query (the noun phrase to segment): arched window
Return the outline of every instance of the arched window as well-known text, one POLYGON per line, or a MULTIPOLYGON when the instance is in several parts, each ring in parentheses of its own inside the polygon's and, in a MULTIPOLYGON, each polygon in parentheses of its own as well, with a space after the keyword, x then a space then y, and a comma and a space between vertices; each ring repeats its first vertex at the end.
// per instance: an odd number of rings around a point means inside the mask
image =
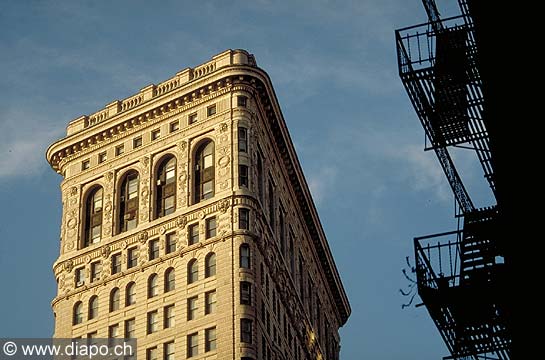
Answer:
POLYGON ((124 177, 121 184, 119 201, 118 232, 121 233, 132 229, 136 227, 138 223, 138 209, 139 201, 138 197, 139 187, 139 174, 135 171, 129 171, 124 177))
POLYGON ((157 274, 152 274, 148 279, 148 298, 154 297, 154 296, 158 295, 158 283, 157 278, 158 278, 157 274))
POLYGON ((110 312, 114 311, 119 310, 120 304, 120 292, 119 288, 115 287, 110 293, 110 312))
POLYGON ((81 324, 83 321, 83 303, 80 301, 79 301, 74 305, 73 312, 73 325, 81 324))
POLYGON ((250 269, 250 249, 248 244, 242 244, 239 249, 240 255, 240 268, 250 269))
POLYGON ((206 256, 205 261, 205 278, 209 277, 217 275, 216 274, 216 254, 214 253, 210 253, 206 256))
POLYGON ((214 157, 214 144, 211 140, 207 140, 200 145, 196 151, 194 163, 194 203, 198 203, 202 200, 208 199, 214 197, 214 180, 215 176, 214 157))
POLYGON ((165 271, 165 275, 164 292, 168 292, 174 290, 175 288, 175 273, 174 268, 170 268, 165 271))
POLYGON ((96 318, 98 315, 98 298, 95 294, 95 296, 92 296, 89 301, 88 320, 90 320, 96 318))
POLYGON ((96 187, 88 193, 85 203, 85 209, 83 247, 86 247, 97 242, 101 241, 102 225, 103 191, 102 187, 96 187))
POLYGON ((130 282, 126 287, 126 294, 125 305, 127 306, 132 305, 136 303, 136 285, 134 282, 130 282))
POLYGON ((162 160, 158 168, 156 179, 156 185, 155 192, 156 196, 155 215, 156 219, 174 212, 176 206, 175 202, 176 194, 176 158, 173 156, 169 156, 162 160))
POLYGON ((190 284, 198 280, 199 275, 198 274, 199 270, 198 269, 198 264, 197 259, 192 259, 188 264, 188 284, 190 284))

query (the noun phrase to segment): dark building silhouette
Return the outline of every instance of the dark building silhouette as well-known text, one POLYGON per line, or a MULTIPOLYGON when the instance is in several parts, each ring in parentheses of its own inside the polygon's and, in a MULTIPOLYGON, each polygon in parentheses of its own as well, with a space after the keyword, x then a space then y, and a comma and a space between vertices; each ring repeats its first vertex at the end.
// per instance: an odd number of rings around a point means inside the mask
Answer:
POLYGON ((456 200, 459 229, 442 233, 414 238, 417 288, 418 293, 440 333, 450 353, 445 359, 511 359, 512 307, 510 300, 512 288, 512 242, 504 239, 512 239, 514 207, 510 181, 507 177, 505 139, 500 118, 501 106, 498 95, 497 75, 492 68, 495 50, 490 43, 494 35, 490 25, 483 21, 484 1, 458 0, 460 15, 446 18, 441 17, 434 0, 423 0, 429 22, 397 30, 396 35, 399 74, 426 134, 428 149, 435 152, 456 200), (449 152, 455 146, 475 153, 495 199, 485 207, 477 208, 465 187, 449 152))

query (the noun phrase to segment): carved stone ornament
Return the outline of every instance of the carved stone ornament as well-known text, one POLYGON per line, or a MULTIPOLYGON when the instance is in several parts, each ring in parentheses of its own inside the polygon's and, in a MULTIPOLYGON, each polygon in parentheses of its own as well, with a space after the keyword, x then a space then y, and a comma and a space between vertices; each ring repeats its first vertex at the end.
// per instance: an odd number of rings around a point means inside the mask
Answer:
POLYGON ((74 188, 73 186, 70 190, 70 196, 74 196, 77 195, 78 191, 78 188, 74 186, 74 188))
POLYGON ((110 171, 105 174, 106 181, 107 180, 109 182, 113 180, 114 175, 113 171, 110 171))
POLYGON ((106 245, 101 248, 101 254, 103 258, 108 258, 111 252, 110 246, 106 245))
POLYGON ((222 156, 218 161, 218 165, 221 167, 227 167, 230 162, 230 157, 228 156, 222 156))
POLYGON ((181 215, 176 219, 176 223, 179 228, 184 228, 187 224, 187 220, 186 216, 182 215, 181 215))
POLYGON ((138 233, 138 238, 139 242, 143 244, 144 243, 146 242, 148 238, 148 234, 145 230, 138 233))
POLYGON ((218 128, 220 132, 224 132, 228 130, 228 125, 225 123, 221 123, 218 128))
POLYGON ((187 147, 187 143, 186 141, 182 141, 177 144, 177 146, 179 151, 184 152, 187 147))
POLYGON ((225 199, 225 200, 220 201, 218 205, 218 209, 223 213, 226 213, 229 207, 229 200, 225 199))
POLYGON ((162 225, 159 229, 159 234, 161 235, 165 234, 166 230, 167 229, 163 226, 162 225))
POLYGON ((73 262, 70 260, 66 260, 63 264, 64 270, 68 272, 71 272, 73 268, 73 262))

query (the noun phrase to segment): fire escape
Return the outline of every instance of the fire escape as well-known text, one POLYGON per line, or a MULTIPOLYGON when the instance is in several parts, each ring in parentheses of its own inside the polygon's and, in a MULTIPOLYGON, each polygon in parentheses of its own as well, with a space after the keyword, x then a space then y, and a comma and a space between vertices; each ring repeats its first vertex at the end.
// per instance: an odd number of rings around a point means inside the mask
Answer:
POLYGON ((475 38, 475 29, 468 5, 468 0, 459 0, 461 15, 442 19, 433 0, 423 0, 429 22, 397 30, 396 35, 399 74, 424 129, 429 149, 434 151, 450 185, 458 206, 459 229, 453 231, 414 238, 418 293, 440 333, 450 353, 445 359, 511 359, 511 338, 506 318, 510 308, 505 299, 505 273, 504 252, 499 239, 498 222, 501 218, 498 205, 492 204, 485 208, 475 208, 449 153, 449 148, 455 147, 467 149, 475 153, 492 192, 496 196, 496 187, 492 152, 486 124, 494 120, 486 118, 483 84, 479 71, 479 47, 475 38))

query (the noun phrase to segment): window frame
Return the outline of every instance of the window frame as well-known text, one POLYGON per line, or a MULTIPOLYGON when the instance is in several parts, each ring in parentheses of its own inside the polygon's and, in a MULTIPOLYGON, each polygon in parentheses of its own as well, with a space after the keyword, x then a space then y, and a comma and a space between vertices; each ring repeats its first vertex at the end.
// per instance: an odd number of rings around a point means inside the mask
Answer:
POLYGON ((217 234, 217 220, 216 216, 208 217, 205 221, 205 239, 209 239, 215 237, 217 234), (211 226, 213 223, 213 227, 211 226))

